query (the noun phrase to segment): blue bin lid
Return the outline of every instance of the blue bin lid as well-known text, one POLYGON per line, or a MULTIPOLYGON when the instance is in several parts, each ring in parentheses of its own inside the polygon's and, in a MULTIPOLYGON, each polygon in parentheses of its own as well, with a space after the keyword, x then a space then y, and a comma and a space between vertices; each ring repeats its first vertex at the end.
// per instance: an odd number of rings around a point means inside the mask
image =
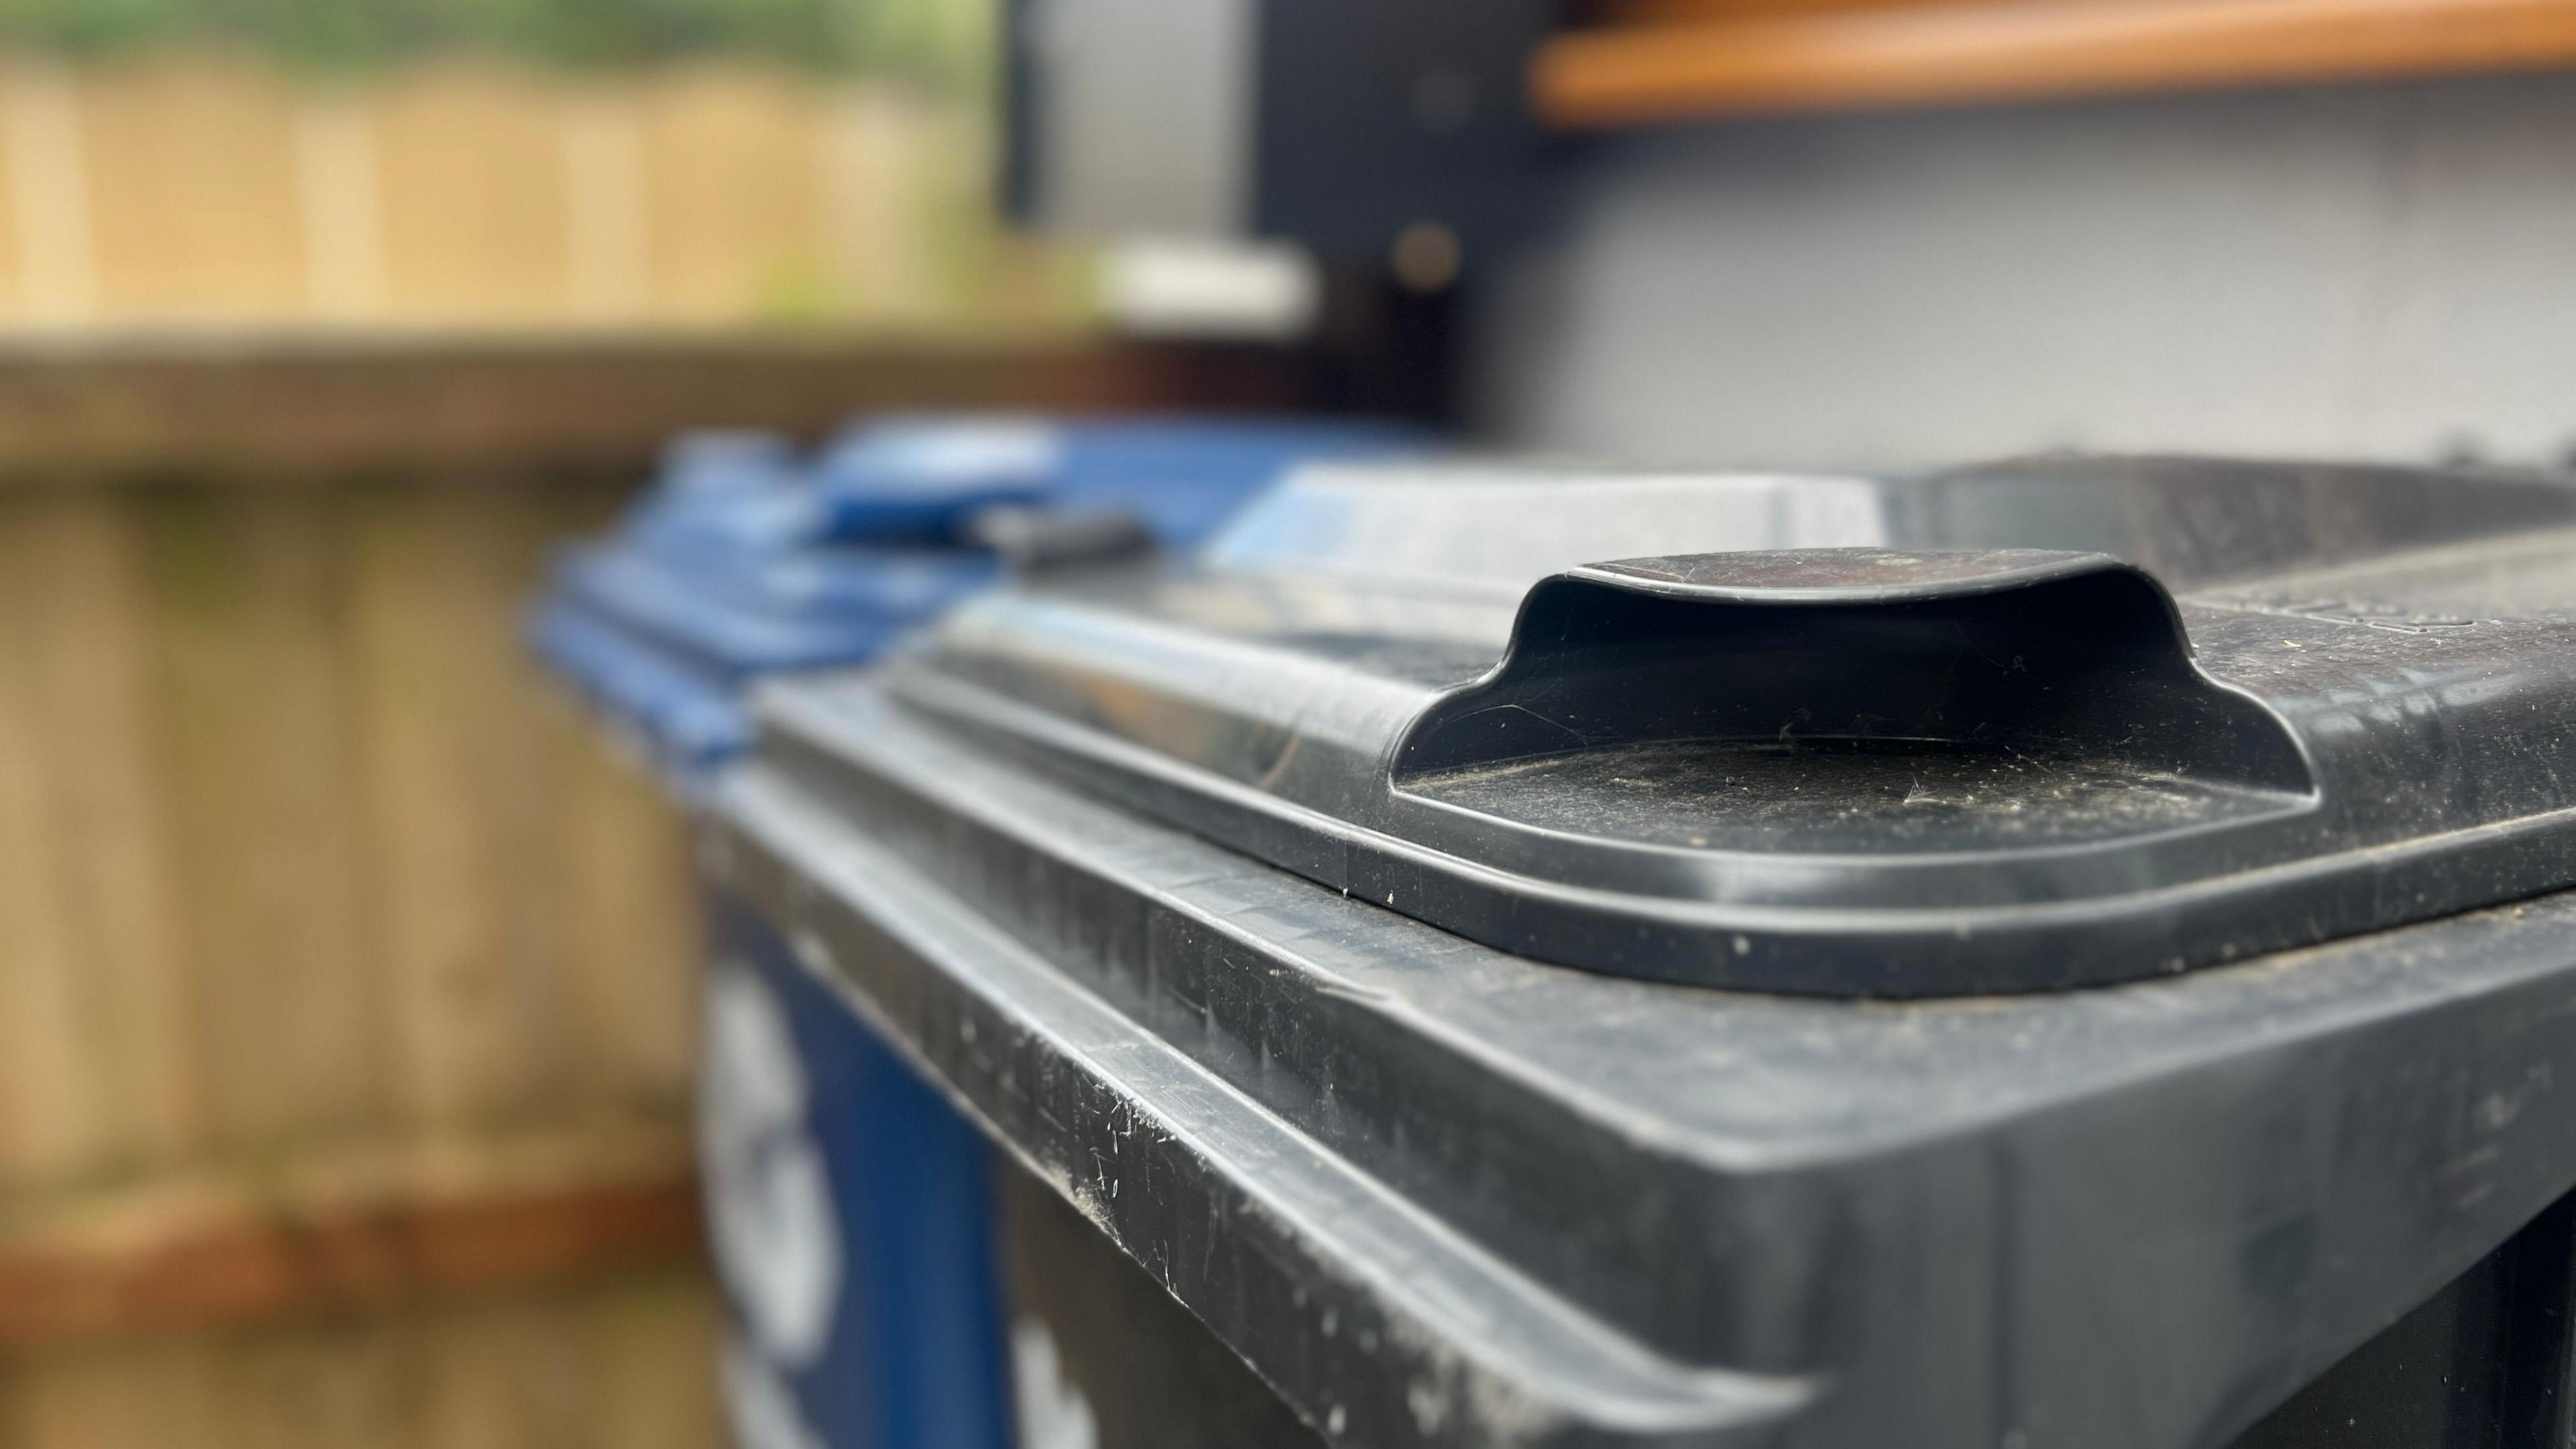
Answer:
POLYGON ((710 766, 750 745, 753 727, 731 690, 567 597, 550 594, 532 612, 527 628, 528 644, 542 660, 577 687, 603 714, 630 727, 644 752, 683 774, 710 766))
POLYGON ((979 508, 1008 503, 1118 509, 1130 513, 1164 547, 1187 547, 1202 540, 1253 492, 1300 463, 1425 450, 1429 439, 1418 429, 1384 422, 1251 418, 1153 417, 1051 422, 1024 418, 909 417, 868 422, 849 429, 817 462, 815 481, 819 509, 838 538, 955 535, 955 530, 979 508))
POLYGON ((954 541, 964 520, 979 509, 1000 504, 1038 504, 1050 498, 1064 471, 1066 452, 1063 426, 1035 419, 1008 417, 950 418, 911 417, 870 421, 848 428, 822 450, 814 462, 812 495, 825 536, 836 539, 954 541))
POLYGON ((753 432, 686 434, 667 445, 655 478, 621 524, 621 533, 638 549, 674 557, 703 556, 717 558, 739 553, 766 553, 791 546, 814 533, 812 491, 808 471, 786 438, 753 432))
POLYGON ((1003 570, 991 556, 957 550, 837 550, 829 560, 806 556, 721 571, 694 569, 613 542, 569 549, 557 571, 558 589, 601 616, 618 620, 692 660, 702 672, 725 679, 859 662, 875 655, 896 635, 936 616, 961 598, 997 583, 1003 570))
POLYGON ((1421 431, 1384 423, 1282 419, 1238 420, 1161 418, 1069 424, 1057 495, 1065 504, 1117 507, 1134 513, 1167 549, 1193 547, 1228 519, 1254 492, 1267 487, 1293 466, 1344 459, 1376 458, 1426 448, 1421 431))
POLYGON ((1124 513, 1166 549, 1194 546, 1258 491, 1300 462, 1385 455, 1427 446, 1422 432, 1389 424, 1265 419, 1160 418, 1062 421, 1019 415, 921 415, 871 419, 846 428, 806 460, 775 434, 699 432, 672 441, 649 488, 607 539, 566 550, 529 632, 535 649, 608 711, 632 723, 683 773, 700 769, 749 743, 738 696, 755 676, 863 663, 968 595, 1001 582, 1006 563, 974 541, 973 520, 993 507, 1124 513))

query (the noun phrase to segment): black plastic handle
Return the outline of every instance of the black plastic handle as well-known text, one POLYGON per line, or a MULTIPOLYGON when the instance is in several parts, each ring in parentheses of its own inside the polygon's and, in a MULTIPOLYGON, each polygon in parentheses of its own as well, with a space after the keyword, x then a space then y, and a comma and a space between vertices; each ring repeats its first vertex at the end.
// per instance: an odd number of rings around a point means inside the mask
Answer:
POLYGON ((2294 736, 2264 705, 2197 670, 2170 595, 2146 573, 2102 555, 2023 550, 1943 552, 1833 549, 1628 560, 1581 568, 1539 583, 1524 600, 1508 655, 1492 675, 1434 704, 1410 730, 1396 752, 1396 784, 1421 776, 1558 754, 1663 741, 1704 740, 1795 748, 2020 750, 2119 759, 2133 768, 2273 789, 2308 791, 2312 778, 2294 736))

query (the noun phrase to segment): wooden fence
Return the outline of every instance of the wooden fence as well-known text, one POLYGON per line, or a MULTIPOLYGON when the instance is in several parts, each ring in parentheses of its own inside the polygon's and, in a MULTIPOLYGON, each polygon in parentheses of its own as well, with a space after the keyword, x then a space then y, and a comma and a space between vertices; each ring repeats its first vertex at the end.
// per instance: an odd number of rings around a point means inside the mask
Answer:
POLYGON ((0 1379, 0 1443, 15 1449, 382 1449, 710 1449, 723 1442, 708 1363, 714 1353, 715 1317, 705 1287, 692 1272, 664 1270, 502 1298, 444 1302, 418 1309, 267 1326, 233 1335, 54 1346, 19 1359, 0 1379))
POLYGON ((713 1442, 712 1299, 701 1277, 689 1129, 698 929, 683 827, 660 793, 524 655, 516 626, 553 546, 612 517, 656 440, 679 422, 774 425, 806 436, 860 408, 990 404, 1048 408, 1291 407, 1331 381, 1304 353, 1051 344, 927 349, 739 338, 707 344, 43 349, 0 357, 0 418, 28 421, 0 451, 0 1446, 532 1445, 700 1446, 713 1442))
POLYGON ((686 1280, 600 1307, 562 1288, 691 1261, 696 1236, 687 1129, 695 927, 680 829, 644 781, 619 767, 523 661, 512 622, 551 538, 597 523, 615 501, 608 487, 465 480, 314 489, 29 488, 0 496, 0 1444, 250 1444, 276 1414, 350 1415, 337 1442, 412 1442, 371 1431, 413 1419, 399 1395, 445 1396, 483 1428, 422 1426, 417 1442, 589 1442, 500 1432, 516 1353, 486 1343, 543 1339, 579 1398, 583 1373, 700 1383, 708 1307, 686 1280), (419 1321, 394 1310, 463 1293, 516 1304, 419 1321), (249 1337, 188 1331, 268 1325, 249 1337))
POLYGON ((76 65, 26 56, 0 63, 0 328, 75 329, 217 325, 520 328, 696 326, 762 321, 828 321, 916 329, 1055 327, 1087 314, 1086 275, 1080 260, 1005 239, 990 220, 982 112, 888 83, 828 82, 749 62, 708 62, 615 79, 569 78, 490 60, 446 59, 360 78, 298 75, 250 58, 189 52, 76 65))

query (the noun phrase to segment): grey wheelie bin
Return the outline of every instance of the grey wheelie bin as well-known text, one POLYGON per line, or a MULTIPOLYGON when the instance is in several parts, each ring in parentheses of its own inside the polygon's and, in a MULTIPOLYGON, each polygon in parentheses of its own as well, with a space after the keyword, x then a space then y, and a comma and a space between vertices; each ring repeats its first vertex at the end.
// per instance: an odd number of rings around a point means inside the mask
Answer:
POLYGON ((1006 1154, 1000 1234, 1024 1445, 1801 1445, 1817 1449, 2186 1449, 2230 1445, 2567 1445, 2571 1188, 2576 1188, 2576 648, 2576 490, 2540 477, 2068 456, 1914 477, 1573 476, 1510 467, 1307 470, 1191 556, 1067 571, 973 600, 879 667, 767 690, 754 752, 713 786, 701 852, 725 941, 865 1021, 1006 1154))

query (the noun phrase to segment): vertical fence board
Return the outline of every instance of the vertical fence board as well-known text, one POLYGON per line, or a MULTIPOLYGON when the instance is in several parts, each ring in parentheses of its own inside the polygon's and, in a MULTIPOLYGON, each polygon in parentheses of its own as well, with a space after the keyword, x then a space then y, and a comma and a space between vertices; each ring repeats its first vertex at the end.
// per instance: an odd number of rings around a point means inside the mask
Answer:
POLYGON ((456 62, 396 77, 385 85, 376 106, 377 168, 383 195, 386 285, 400 316, 430 323, 501 319, 550 323, 573 320, 563 133, 558 95, 535 78, 495 65, 456 62))
POLYGON ((0 64, 0 155, 4 155, 20 318, 41 326, 82 326, 97 321, 95 264, 78 77, 65 63, 34 57, 13 57, 0 64))
POLYGON ((153 544, 159 689, 172 744, 172 804, 178 816, 180 875, 212 1107, 224 1145, 250 1154, 284 1149, 299 1139, 383 1128, 389 1085, 375 971, 367 969, 348 691, 350 632, 344 500, 337 493, 277 494, 166 489, 145 500, 153 544))
POLYGON ((527 714, 530 691, 515 621, 537 574, 535 527, 524 488, 453 486, 372 491, 361 501, 354 542, 358 647, 353 663, 370 808, 367 858, 393 866, 376 872, 373 951, 387 977, 388 1037, 399 1045, 400 1106, 414 1130, 457 1131, 570 1115, 573 1075, 566 1064, 562 955, 543 876, 544 762, 527 714))
POLYGON ((130 515, 97 495, 42 492, 0 506, 0 606, 13 642, 0 684, 30 752, 15 771, 36 808, 17 817, 25 881, 43 896, 23 903, 22 927, 50 921, 51 940, 15 967, 37 971, 47 959, 64 972, 62 1036, 33 1049, 32 1061, 68 1053, 56 1079, 25 1106, 80 1144, 53 1172, 71 1178, 137 1172, 187 1155, 201 1135, 188 1001, 169 874, 164 760, 150 675, 143 562, 130 515))
POLYGON ((21 1185, 79 1172, 100 1133, 101 1091, 79 1042, 74 922, 59 879, 63 863, 51 835, 53 818, 34 610, 36 540, 19 524, 22 504, 0 528, 0 1184, 21 1185))
POLYGON ((824 315, 830 302, 819 190, 823 110, 807 86, 782 83, 772 74, 736 67, 703 67, 672 73, 647 90, 644 99, 655 293, 661 314, 673 320, 704 322, 753 315, 824 315))
POLYGON ((666 1277, 638 1279, 609 1287, 585 1302, 582 1327, 585 1359, 594 1388, 593 1442, 602 1449, 700 1449, 724 1440, 716 1396, 715 1345, 720 1319, 714 1295, 697 1281, 666 1277))
POLYGON ((240 319, 292 315, 309 304, 296 169, 294 96, 280 73, 245 61, 182 56, 90 70, 80 78, 80 111, 99 310, 106 319, 240 319))
POLYGON ((141 1344, 117 1354, 77 1354, 59 1361, 13 1364, 0 1379, 0 1443, 16 1449, 226 1449, 234 1439, 223 1403, 219 1356, 213 1345, 181 1340, 141 1344))
POLYGON ((412 1449, 416 1445, 421 1395, 404 1371, 404 1326, 398 1321, 348 1320, 319 1331, 257 1334, 230 1341, 211 1340, 223 1397, 217 1411, 218 1436, 208 1449, 342 1449, 362 1445, 374 1449, 412 1449))
POLYGON ((693 1274, 656 1273, 621 1281, 440 1305, 418 1312, 366 1315, 217 1336, 81 1345, 0 1362, 0 1445, 10 1449, 556 1449, 717 1449, 721 1445, 711 1372, 716 1312, 705 1282, 693 1274))

